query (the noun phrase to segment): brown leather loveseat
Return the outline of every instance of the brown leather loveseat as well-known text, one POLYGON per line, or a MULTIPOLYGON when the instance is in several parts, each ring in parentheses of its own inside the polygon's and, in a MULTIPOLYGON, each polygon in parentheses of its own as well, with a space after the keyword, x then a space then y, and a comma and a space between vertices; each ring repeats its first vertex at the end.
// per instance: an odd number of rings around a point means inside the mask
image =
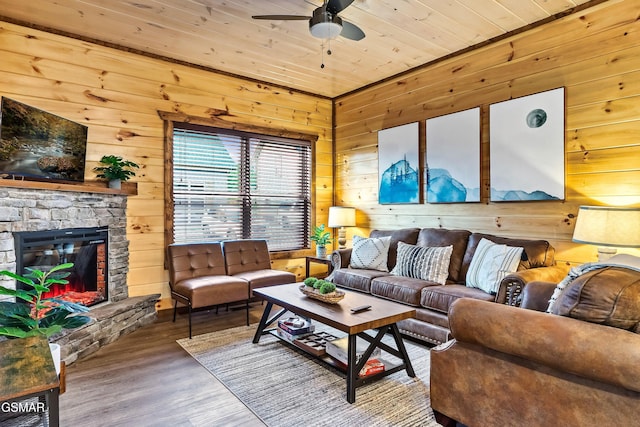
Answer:
POLYGON ((272 269, 267 241, 259 239, 244 239, 219 242, 207 242, 172 244, 167 247, 169 270, 169 283, 171 290, 171 297, 175 300, 173 318, 174 323, 176 318, 177 306, 179 302, 187 306, 189 318, 189 338, 192 336, 191 314, 193 308, 199 308, 244 301, 247 312, 246 322, 249 326, 249 302, 255 288, 296 282, 295 274, 285 271, 272 269))
POLYGON ((535 311, 546 309, 556 283, 532 282, 524 288, 522 308, 513 307, 469 299, 461 299, 452 304, 449 316, 454 339, 431 350, 430 395, 431 404, 439 424, 453 427, 457 421, 468 426, 625 426, 638 425, 640 416, 640 270, 612 266, 588 272, 573 280, 559 296, 551 313, 535 311))
POLYGON ((398 325, 402 333, 432 344, 439 344, 450 339, 449 323, 447 315, 450 305, 459 298, 468 298, 501 303, 505 303, 510 298, 515 301, 521 289, 531 280, 540 280, 557 282, 566 275, 568 267, 555 265, 554 248, 545 240, 513 239, 462 230, 453 230, 437 228, 409 228, 396 230, 373 230, 370 234, 369 238, 379 238, 390 237, 386 271, 372 269, 352 268, 352 248, 334 251, 331 258, 334 271, 330 278, 337 286, 362 292, 416 307, 416 318, 401 321, 398 325), (467 273, 478 245, 483 238, 497 244, 523 248, 517 271, 506 276, 500 283, 498 290, 494 295, 477 288, 466 286, 467 273), (452 246, 448 270, 448 276, 444 285, 431 281, 391 274, 397 260, 399 242, 420 247, 441 247, 452 246))

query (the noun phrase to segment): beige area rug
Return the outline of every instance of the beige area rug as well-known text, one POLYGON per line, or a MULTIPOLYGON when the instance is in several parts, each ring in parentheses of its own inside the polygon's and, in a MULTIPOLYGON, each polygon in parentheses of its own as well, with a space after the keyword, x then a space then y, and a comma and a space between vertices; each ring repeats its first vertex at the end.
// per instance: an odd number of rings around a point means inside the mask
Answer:
MULTIPOLYGON (((404 371, 397 372, 378 381, 356 389, 356 402, 350 405, 346 400, 346 381, 343 375, 271 335, 264 335, 258 344, 251 343, 256 329, 256 325, 239 327, 179 340, 181 346, 220 381, 266 424, 271 427, 330 426, 416 426, 433 427, 437 426, 430 408, 429 393, 429 370, 430 356, 428 348, 405 341, 416 375, 415 379, 410 377, 404 371)), ((383 352, 383 358, 394 358, 383 352)))

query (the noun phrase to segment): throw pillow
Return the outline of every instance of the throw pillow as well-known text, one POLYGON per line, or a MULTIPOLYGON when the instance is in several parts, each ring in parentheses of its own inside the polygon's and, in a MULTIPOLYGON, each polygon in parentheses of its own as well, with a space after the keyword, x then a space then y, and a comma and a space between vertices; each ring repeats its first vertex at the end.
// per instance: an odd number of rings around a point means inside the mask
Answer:
POLYGON ((487 239, 482 238, 478 244, 469 267, 466 278, 466 286, 480 289, 490 294, 496 294, 503 278, 517 270, 523 251, 523 247, 513 247, 497 244, 487 239))
POLYGON ((444 285, 449 274, 449 268, 450 260, 453 249, 453 245, 442 247, 426 247, 411 245, 402 242, 398 242, 397 261, 395 266, 391 273, 394 275, 407 277, 430 281, 444 285))
POLYGON ((350 267, 357 269, 371 269, 388 272, 387 261, 391 236, 379 238, 366 238, 358 236, 353 236, 353 246, 350 261, 350 267))
POLYGON ((609 266, 586 272, 580 275, 566 285, 552 309, 552 313, 591 322, 628 330, 638 333, 640 329, 640 271, 620 266, 609 266))

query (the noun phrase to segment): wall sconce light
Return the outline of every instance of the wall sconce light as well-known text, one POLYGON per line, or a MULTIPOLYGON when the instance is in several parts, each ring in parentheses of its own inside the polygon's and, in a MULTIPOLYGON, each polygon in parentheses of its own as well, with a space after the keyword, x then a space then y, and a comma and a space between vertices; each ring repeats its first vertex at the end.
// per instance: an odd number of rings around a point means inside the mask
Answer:
POLYGON ((598 246, 598 261, 603 262, 607 260, 617 252, 616 247, 640 248, 640 208, 611 207, 603 206, 580 206, 573 236, 573 242, 590 244, 598 246))
POLYGON ((346 227, 356 226, 356 212, 355 208, 349 207, 342 207, 334 206, 329 208, 328 223, 328 227, 333 228, 339 228, 338 237, 339 249, 346 249, 346 227))

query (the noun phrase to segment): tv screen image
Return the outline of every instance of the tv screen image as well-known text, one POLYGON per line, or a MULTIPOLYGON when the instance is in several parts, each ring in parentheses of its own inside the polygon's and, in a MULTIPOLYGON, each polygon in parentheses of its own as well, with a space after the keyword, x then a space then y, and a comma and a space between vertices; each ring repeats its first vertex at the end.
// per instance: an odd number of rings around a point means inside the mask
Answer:
POLYGON ((25 179, 39 180, 83 182, 85 165, 88 128, 83 125, 11 99, 2 96, 0 111, 0 177, 21 177, 25 179))

